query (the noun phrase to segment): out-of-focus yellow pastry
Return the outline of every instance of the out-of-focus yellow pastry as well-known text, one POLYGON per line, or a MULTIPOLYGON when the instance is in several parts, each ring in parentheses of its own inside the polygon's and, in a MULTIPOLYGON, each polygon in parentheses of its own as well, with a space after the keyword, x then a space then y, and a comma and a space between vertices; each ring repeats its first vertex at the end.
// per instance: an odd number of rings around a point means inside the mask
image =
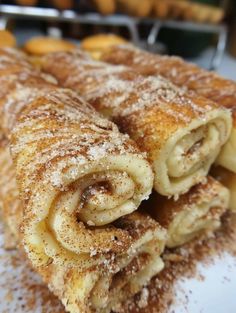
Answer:
POLYGON ((5 47, 15 47, 16 45, 16 39, 12 33, 6 30, 0 30, 0 48, 5 47))
POLYGON ((33 37, 24 44, 24 50, 28 53, 32 55, 43 55, 51 52, 62 51, 69 51, 75 49, 76 49, 76 45, 68 41, 61 39, 50 37, 33 37))
POLYGON ((123 13, 134 16, 141 17, 148 17, 152 9, 153 3, 153 1, 151 0, 141 0, 143 1, 135 0, 116 0, 118 9, 123 13))
POLYGON ((168 1, 158 0, 154 0, 153 5, 153 10, 154 16, 159 18, 163 18, 163 19, 168 17, 169 12, 169 8, 168 1))
MULTIPOLYGON (((184 8, 180 15, 184 20, 194 21, 200 23, 211 23, 216 24, 220 22, 223 19, 224 13, 223 9, 218 7, 207 5, 200 3, 195 3, 189 2, 184 8)), ((179 3, 179 0, 174 2, 179 3)))
POLYGON ((154 0, 153 7, 153 12, 156 17, 161 18, 176 18, 184 20, 189 21, 200 23, 211 23, 215 24, 220 22, 223 18, 224 14, 224 10, 221 8, 196 2, 179 0, 154 0))
POLYGON ((37 4, 38 0, 16 0, 16 3, 20 5, 29 6, 35 6, 37 4))
POLYGON ((51 0, 52 4, 57 8, 61 10, 69 9, 73 8, 74 1, 72 0, 51 0))
POLYGON ((122 44, 126 44, 127 42, 125 39, 117 35, 111 34, 97 34, 99 35, 95 35, 87 37, 81 42, 81 49, 89 53, 93 58, 94 59, 99 59, 101 54, 105 51, 108 47, 122 44))
POLYGON ((145 204, 145 205, 152 217, 156 219, 161 225, 167 229, 168 235, 167 246, 171 248, 182 245, 187 242, 201 235, 211 234, 221 226, 221 218, 228 208, 229 202, 229 190, 216 180, 208 176, 206 182, 196 185, 187 193, 183 195, 176 201, 173 199, 168 199, 157 194, 158 193, 153 193, 150 199, 145 204))
POLYGON ((177 87, 167 80, 159 76, 153 77, 147 77, 140 76, 129 68, 122 66, 115 66, 92 60, 80 51, 49 54, 42 61, 44 70, 55 76, 61 85, 75 90, 93 105, 100 112, 117 123, 122 131, 127 133, 135 140, 142 151, 146 152, 155 174, 155 180, 154 187, 160 194, 168 196, 177 196, 188 191, 190 187, 202 181, 205 177, 231 132, 232 121, 230 111, 220 107, 214 103, 193 93, 188 93, 183 89, 177 87))
POLYGON ((93 2, 95 5, 98 12, 104 15, 114 14, 113 13, 115 12, 116 8, 116 0, 93 0, 93 2))

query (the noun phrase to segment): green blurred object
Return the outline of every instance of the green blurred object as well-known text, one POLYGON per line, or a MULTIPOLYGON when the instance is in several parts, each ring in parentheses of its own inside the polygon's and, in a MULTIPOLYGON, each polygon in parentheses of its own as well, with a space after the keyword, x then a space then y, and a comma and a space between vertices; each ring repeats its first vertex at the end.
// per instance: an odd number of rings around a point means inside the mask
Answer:
POLYGON ((165 29, 163 28, 160 32, 159 40, 164 43, 167 47, 169 54, 174 55, 179 55, 185 57, 196 57, 209 45, 213 38, 213 35, 209 34, 205 34, 196 32, 170 29, 165 29))
MULTIPOLYGON (((168 53, 172 55, 179 55, 185 57, 196 57, 208 47, 213 41, 215 35, 203 33, 190 31, 177 30, 164 28, 160 31, 159 40, 166 45, 168 49, 168 53)), ((197 2, 212 5, 218 6, 221 0, 195 0, 191 2, 197 2)))

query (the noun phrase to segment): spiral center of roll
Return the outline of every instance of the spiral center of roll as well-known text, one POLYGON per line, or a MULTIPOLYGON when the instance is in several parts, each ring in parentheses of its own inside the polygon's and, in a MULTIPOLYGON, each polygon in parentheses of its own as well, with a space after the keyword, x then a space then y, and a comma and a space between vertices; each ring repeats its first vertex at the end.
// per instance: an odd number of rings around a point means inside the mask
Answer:
POLYGON ((171 154, 167 160, 168 172, 170 177, 175 178, 180 178, 186 175, 191 175, 201 167, 203 166, 206 161, 208 161, 208 156, 212 154, 217 148, 219 144, 220 139, 218 130, 214 124, 210 124, 212 125, 200 127, 186 135, 176 144, 171 154))
POLYGON ((135 189, 136 187, 134 182, 127 173, 116 171, 105 172, 100 172, 93 174, 91 178, 86 178, 87 183, 81 191, 81 195, 78 206, 78 218, 82 221, 87 223, 91 226, 103 225, 113 221, 122 215, 131 213, 134 209, 135 205, 133 198, 135 194, 135 189))

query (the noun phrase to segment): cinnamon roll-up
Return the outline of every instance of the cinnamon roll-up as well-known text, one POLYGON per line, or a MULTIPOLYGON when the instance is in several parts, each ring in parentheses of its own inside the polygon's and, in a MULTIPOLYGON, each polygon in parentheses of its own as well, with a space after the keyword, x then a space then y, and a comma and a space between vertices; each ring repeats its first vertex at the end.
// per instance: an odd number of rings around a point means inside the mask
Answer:
MULTIPOLYGON (((104 258, 102 262, 97 265, 82 269, 80 268, 80 264, 75 264, 68 266, 64 263, 49 262, 36 268, 53 293, 57 295, 64 305, 67 311, 72 313, 83 312, 103 312, 110 313, 111 310, 119 310, 127 298, 131 297, 142 289, 150 280, 155 275, 161 271, 164 265, 160 256, 163 251, 166 240, 166 231, 159 224, 143 213, 134 212, 132 214, 122 217, 111 224, 104 227, 97 232, 97 237, 108 241, 102 243, 107 246, 109 250, 110 241, 115 241, 121 245, 119 251, 104 251, 104 258), (126 241, 119 241, 121 234, 126 241), (110 238, 106 236, 106 232, 110 234, 110 238), (113 237, 119 235, 120 237, 113 237)), ((5 234, 9 228, 15 243, 11 248, 16 247, 17 243, 21 243, 22 237, 19 226, 21 224, 25 225, 25 221, 23 209, 23 204, 18 197, 19 196, 13 173, 14 169, 10 160, 7 146, 3 145, 0 151, 0 163, 2 166, 0 169, 0 200, 2 201, 1 208, 4 214, 5 234), (5 181, 5 187, 3 187, 3 181, 5 181)), ((95 243, 88 248, 90 259, 102 257, 95 243)), ((45 239, 48 235, 47 230, 38 226, 38 230, 45 239)), ((94 231, 92 227, 84 226, 84 232, 90 233, 94 231)), ((9 247, 9 242, 5 235, 5 246, 9 247)), ((83 242, 84 246, 92 242, 83 242)), ((23 232, 23 239, 27 233, 23 232)), ((68 258, 72 255, 68 251, 68 258)), ((53 248, 53 242, 51 242, 51 248, 53 248)), ((66 232, 70 232, 69 227, 66 232)), ((73 240, 78 240, 78 237, 73 240)))
POLYGON ((129 66, 134 70, 143 75, 161 75, 175 84, 179 86, 185 86, 190 90, 197 92, 200 95, 232 110, 233 116, 233 128, 229 140, 223 148, 216 162, 217 164, 222 166, 235 173, 236 173, 236 160, 235 156, 236 144, 236 83, 221 77, 217 74, 200 68, 194 64, 185 62, 184 60, 178 57, 175 57, 156 55, 146 52, 129 45, 110 47, 105 53, 104 51, 101 59, 109 63, 116 64, 121 64, 129 66))
POLYGON ((139 152, 128 136, 120 134, 114 124, 101 118, 91 107, 71 91, 55 89, 46 95, 39 98, 25 106, 11 135, 12 153, 16 168, 18 185, 25 205, 23 222, 24 244, 28 254, 34 266, 51 262, 62 264, 75 264, 81 268, 90 266, 102 261, 106 253, 122 251, 125 247, 129 246, 129 237, 127 233, 118 229, 101 227, 124 215, 133 212, 139 205, 142 200, 148 197, 152 187, 153 176, 148 163, 139 152), (95 250, 98 252, 94 258, 90 258, 90 253, 95 250))
MULTIPOLYGON (((87 138, 87 143, 91 142, 90 153, 89 158, 94 159, 98 162, 105 161, 98 172, 91 177, 88 177, 88 181, 84 181, 83 189, 88 191, 81 193, 82 200, 86 203, 87 196, 91 198, 88 204, 88 210, 82 214, 84 220, 100 225, 105 224, 123 215, 131 212, 136 209, 142 199, 147 197, 151 190, 153 175, 147 162, 139 152, 134 143, 125 136, 120 134, 115 125, 102 119, 90 106, 78 99, 74 99, 72 95, 71 100, 71 107, 68 112, 73 122, 72 113, 77 115, 77 109, 81 114, 82 121, 86 124, 81 126, 84 130, 77 129, 78 133, 87 138), (106 211, 105 218, 103 209, 106 211), (95 188, 94 184, 99 184, 95 188), (107 183, 106 187, 102 185, 107 183), (90 186, 94 187, 88 190, 90 186), (89 137, 93 136, 93 140, 89 137), (131 158, 133 162, 131 166, 131 158), (96 214, 93 213, 97 210, 96 214)), ((44 74, 41 74, 31 66, 25 56, 14 50, 5 49, 0 51, 0 55, 2 55, 2 61, 0 73, 0 80, 7 71, 10 75, 14 74, 12 79, 13 87, 5 86, 4 93, 0 99, 1 117, 1 127, 7 136, 28 104, 34 100, 49 94, 57 94, 55 82, 50 84, 52 78, 44 74)), ((68 92, 58 91, 58 98, 61 93, 69 103, 70 99, 68 92)), ((81 141, 81 154, 83 149, 87 151, 85 146, 86 140, 81 141)), ((74 135, 74 125, 72 125, 73 130, 69 133, 74 135)), ((65 136, 60 135, 54 142, 65 136)), ((63 116, 63 108, 59 113, 63 116)), ((81 122, 78 117, 77 122, 81 122)))
POLYGON ((99 111, 115 121, 119 126, 121 130, 129 134, 138 144, 141 150, 147 152, 149 160, 153 167, 155 175, 155 188, 160 194, 168 196, 177 195, 187 192, 189 188, 199 182, 206 176, 211 165, 215 160, 222 146, 228 138, 231 130, 231 115, 229 111, 204 98, 197 96, 192 93, 187 93, 161 77, 146 77, 139 76, 128 68, 123 66, 114 66, 92 60, 80 51, 68 53, 56 53, 48 55, 42 61, 44 70, 55 76, 61 85, 71 88, 77 91, 99 111))
POLYGON ((211 170, 211 175, 229 189, 230 193, 230 197, 229 208, 230 209, 235 212, 236 212, 236 174, 220 166, 216 166, 218 167, 213 167, 211 170))
MULTIPOLYGON (((15 165, 13 169, 7 150, 0 151, 0 161, 4 167, 1 177, 6 180, 7 186, 0 182, 2 200, 6 191, 14 195, 9 203, 6 197, 2 203, 5 223, 12 229, 16 241, 23 245, 32 265, 52 290, 64 304, 67 311, 72 313, 83 312, 107 312, 120 306, 126 299, 139 291, 155 275, 164 267, 160 257, 165 245, 166 231, 156 222, 146 215, 133 212, 144 198, 148 197, 153 185, 153 174, 147 161, 127 135, 122 135, 113 123, 104 119, 90 106, 70 90, 61 89, 45 84, 45 89, 41 94, 37 88, 41 84, 29 85, 27 79, 20 86, 16 77, 13 89, 1 98, 1 108, 5 122, 3 130, 11 142, 11 154, 15 165), (18 190, 13 180, 12 171, 16 173, 21 202, 17 199, 18 190)), ((19 68, 19 73, 24 70, 19 68)))
MULTIPOLYGON (((137 212, 131 214, 123 217, 113 223, 112 227, 117 230, 126 233, 129 237, 130 242, 129 247, 123 248, 123 252, 119 254, 111 254, 105 259, 103 264, 91 268, 80 272, 74 268, 52 264, 42 270, 39 270, 52 291, 60 298, 68 311, 72 313, 83 312, 93 313, 96 312, 101 313, 120 312, 125 301, 141 290, 145 285, 149 283, 151 278, 162 270, 164 265, 160 255, 163 251, 166 239, 166 231, 148 216, 137 212)), ((97 250, 91 250, 90 257, 96 257, 97 250)))
POLYGON ((168 232, 167 247, 171 248, 182 245, 187 242, 201 235, 211 234, 214 231, 221 226, 221 218, 228 208, 229 200, 229 190, 220 183, 208 175, 206 182, 205 182, 192 187, 189 192, 183 195, 176 201, 173 199, 168 199, 157 194, 158 193, 153 193, 151 198, 145 203, 145 207, 154 219, 156 219, 162 226, 166 228, 168 232))

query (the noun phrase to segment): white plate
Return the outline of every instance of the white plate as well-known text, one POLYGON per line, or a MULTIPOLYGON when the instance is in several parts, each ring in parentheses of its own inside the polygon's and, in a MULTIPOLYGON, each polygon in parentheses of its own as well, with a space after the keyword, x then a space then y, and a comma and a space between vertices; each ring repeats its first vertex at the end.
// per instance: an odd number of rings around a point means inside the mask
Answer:
POLYGON ((198 273, 204 277, 204 280, 190 279, 185 279, 178 282, 175 288, 177 294, 175 302, 168 312, 181 313, 236 313, 236 258, 230 255, 225 253, 221 258, 217 257, 215 258, 213 263, 207 266, 206 265, 198 264, 198 273))

